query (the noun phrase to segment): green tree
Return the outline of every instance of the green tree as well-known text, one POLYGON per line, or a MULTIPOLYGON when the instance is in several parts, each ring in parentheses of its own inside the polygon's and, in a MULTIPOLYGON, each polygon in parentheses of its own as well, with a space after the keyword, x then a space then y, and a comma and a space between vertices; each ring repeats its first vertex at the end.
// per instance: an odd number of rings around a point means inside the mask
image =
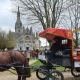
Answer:
POLYGON ((6 35, 4 31, 0 31, 0 49, 4 51, 4 50, 6 47, 6 41, 7 43, 6 35))
POLYGON ((7 36, 7 43, 6 47, 9 49, 13 49, 15 47, 16 43, 15 37, 13 32, 9 31, 8 35, 7 36))

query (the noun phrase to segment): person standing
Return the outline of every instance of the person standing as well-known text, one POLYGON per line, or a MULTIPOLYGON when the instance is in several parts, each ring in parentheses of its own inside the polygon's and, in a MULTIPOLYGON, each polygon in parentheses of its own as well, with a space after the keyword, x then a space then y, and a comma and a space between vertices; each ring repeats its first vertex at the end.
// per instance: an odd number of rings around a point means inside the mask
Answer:
MULTIPOLYGON (((28 47, 27 46, 25 53, 24 51, 25 58, 26 56, 24 67, 29 67, 30 66, 29 63, 30 55, 30 51, 28 47)), ((30 77, 31 77, 30 67, 28 70, 28 68, 24 68, 24 73, 28 75, 25 76, 30 77)))
POLYGON ((39 50, 37 48, 36 51, 36 59, 38 59, 39 50))
POLYGON ((31 53, 31 55, 33 58, 34 59, 35 59, 36 53, 34 49, 31 53))
POLYGON ((30 55, 30 51, 28 46, 26 49, 26 50, 25 54, 28 61, 29 63, 30 55))

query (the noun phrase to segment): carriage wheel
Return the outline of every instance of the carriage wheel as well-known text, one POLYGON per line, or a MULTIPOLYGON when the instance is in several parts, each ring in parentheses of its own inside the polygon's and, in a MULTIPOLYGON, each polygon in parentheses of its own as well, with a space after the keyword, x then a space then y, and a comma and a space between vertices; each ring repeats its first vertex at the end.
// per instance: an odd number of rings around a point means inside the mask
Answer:
POLYGON ((50 73, 52 74, 50 75, 48 80, 64 80, 64 76, 63 75, 60 71, 54 70, 50 73))
POLYGON ((46 67, 47 66, 40 66, 40 68, 36 70, 36 74, 37 78, 41 80, 45 80, 47 76, 46 77, 45 71, 47 70, 46 67))
POLYGON ((72 68, 71 70, 71 74, 75 77, 80 77, 80 71, 76 70, 78 69, 72 68))
POLYGON ((41 80, 64 80, 64 78, 63 74, 59 71, 53 69, 47 70, 46 66, 41 66, 40 69, 37 70, 36 73, 37 78, 41 80))

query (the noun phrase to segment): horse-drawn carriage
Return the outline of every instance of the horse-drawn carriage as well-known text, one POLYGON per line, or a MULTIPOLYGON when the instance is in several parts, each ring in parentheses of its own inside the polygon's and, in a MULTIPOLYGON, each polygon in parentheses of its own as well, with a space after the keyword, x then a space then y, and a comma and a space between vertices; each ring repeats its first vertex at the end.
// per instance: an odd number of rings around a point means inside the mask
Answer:
MULTIPOLYGON (((56 37, 60 37, 61 39, 61 43, 62 47, 64 47, 66 48, 63 48, 62 53, 60 51, 60 53, 58 52, 56 53, 54 59, 53 57, 51 61, 47 60, 48 61, 39 60, 45 65, 43 65, 39 67, 32 67, 36 69, 36 76, 41 80, 64 80, 64 77, 62 73, 54 68, 57 66, 61 66, 71 69, 71 71, 72 75, 76 77, 80 76, 79 71, 80 73, 80 52, 78 49, 76 56, 74 56, 74 45, 73 36, 73 32, 70 30, 55 28, 47 28, 47 29, 40 33, 39 36, 47 39, 48 40, 52 40, 56 37)), ((18 76, 18 80, 26 80, 26 77, 30 77, 30 69, 29 64, 25 56, 19 52, 17 51, 10 51, 8 52, 0 52, 0 71, 6 71, 4 70, 11 68, 9 67, 14 67, 16 69, 18 76)))
POLYGON ((42 80, 44 80, 48 77, 49 77, 47 73, 49 73, 49 76, 51 74, 52 75, 53 73, 53 77, 54 76, 52 80, 64 80, 62 73, 60 73, 60 72, 55 70, 56 65, 59 66, 63 66, 63 67, 71 69, 71 72, 73 76, 78 77, 80 76, 80 51, 78 50, 75 56, 74 51, 74 46, 73 35, 73 31, 64 29, 54 28, 47 28, 47 29, 40 33, 39 36, 47 39, 48 40, 52 40, 56 37, 60 37, 62 41, 62 43, 61 43, 63 47, 66 47, 62 50, 62 54, 61 52, 60 55, 58 51, 57 54, 55 53, 56 56, 50 61, 47 60, 47 62, 42 60, 39 60, 45 65, 41 66, 40 67, 36 72, 37 77, 42 80))

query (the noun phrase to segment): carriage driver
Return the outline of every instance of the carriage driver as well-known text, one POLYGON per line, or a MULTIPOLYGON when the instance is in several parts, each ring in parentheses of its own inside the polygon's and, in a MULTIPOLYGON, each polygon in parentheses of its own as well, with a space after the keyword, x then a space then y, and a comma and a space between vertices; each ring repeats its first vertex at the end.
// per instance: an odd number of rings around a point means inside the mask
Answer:
POLYGON ((52 41, 52 45, 49 51, 49 55, 48 60, 50 61, 55 57, 55 53, 61 49, 61 47, 62 39, 59 37, 55 37, 52 41))

